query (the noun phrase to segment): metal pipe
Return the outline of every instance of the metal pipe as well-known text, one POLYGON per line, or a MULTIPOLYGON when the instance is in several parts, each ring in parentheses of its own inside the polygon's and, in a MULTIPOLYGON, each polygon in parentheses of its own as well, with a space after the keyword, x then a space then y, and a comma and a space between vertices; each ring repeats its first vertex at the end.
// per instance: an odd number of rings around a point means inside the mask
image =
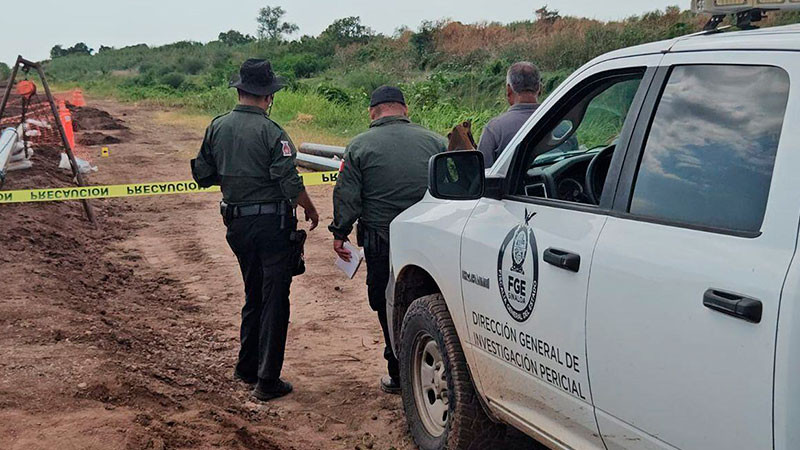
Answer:
POLYGON ((296 160, 297 165, 308 169, 320 171, 324 171, 339 170, 341 162, 332 159, 319 156, 306 154, 298 152, 296 160))
POLYGON ((16 128, 8 127, 0 135, 0 186, 2 186, 5 180, 6 172, 6 167, 18 141, 18 134, 16 128))
POLYGON ((336 156, 340 158, 344 158, 345 148, 343 147, 309 143, 302 143, 299 149, 299 152, 311 155, 326 157, 331 157, 336 156))

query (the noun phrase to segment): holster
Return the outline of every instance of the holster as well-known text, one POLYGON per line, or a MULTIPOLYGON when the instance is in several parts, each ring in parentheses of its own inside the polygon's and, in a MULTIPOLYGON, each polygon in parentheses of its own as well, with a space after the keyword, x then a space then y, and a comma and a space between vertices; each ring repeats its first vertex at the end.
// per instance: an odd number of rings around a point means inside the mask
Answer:
POLYGON ((304 256, 304 246, 307 239, 307 232, 304 230, 291 231, 290 237, 290 241, 292 245, 292 256, 289 264, 291 270, 292 276, 302 275, 306 270, 304 256))
POLYGON ((356 223, 356 241, 358 246, 363 248, 365 246, 366 236, 366 228, 362 225, 360 221, 356 223))
POLYGON ((224 201, 220 201, 220 213, 223 219, 223 222, 226 227, 229 225, 233 217, 233 208, 228 206, 224 201))
POLYGON ((359 222, 356 227, 357 242, 358 246, 363 248, 369 252, 379 252, 383 245, 388 245, 388 242, 384 243, 384 240, 379 233, 379 232, 364 225, 359 222))

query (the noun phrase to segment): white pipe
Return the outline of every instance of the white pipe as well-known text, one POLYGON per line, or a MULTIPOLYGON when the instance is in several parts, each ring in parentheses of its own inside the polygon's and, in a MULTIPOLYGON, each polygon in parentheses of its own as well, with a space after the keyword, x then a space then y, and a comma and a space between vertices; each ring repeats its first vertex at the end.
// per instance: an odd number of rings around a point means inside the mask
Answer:
POLYGON ((310 143, 303 143, 300 147, 299 151, 306 154, 327 157, 335 157, 343 158, 345 151, 344 147, 326 145, 310 143))
POLYGON ((0 135, 0 179, 4 179, 5 175, 5 169, 12 152, 15 148, 19 137, 17 130, 11 127, 4 129, 0 135))
POLYGON ((301 153, 298 153, 296 160, 297 164, 302 167, 314 170, 322 171, 339 170, 341 162, 329 158, 301 153))

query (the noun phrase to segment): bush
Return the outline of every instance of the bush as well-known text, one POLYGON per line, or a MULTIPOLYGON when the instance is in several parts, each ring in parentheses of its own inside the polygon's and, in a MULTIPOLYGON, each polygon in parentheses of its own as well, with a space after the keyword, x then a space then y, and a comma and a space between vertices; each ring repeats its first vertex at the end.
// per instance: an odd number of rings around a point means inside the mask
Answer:
POLYGON ((288 54, 276 61, 275 67, 279 70, 292 73, 298 78, 307 78, 328 68, 331 61, 327 58, 322 58, 311 53, 300 53, 298 54, 288 54))
POLYGON ((205 68, 205 64, 203 60, 195 58, 185 58, 179 60, 178 65, 180 72, 191 75, 197 74, 205 68))
POLYGON ((352 99, 350 95, 343 89, 334 86, 327 83, 320 83, 316 89, 316 93, 318 94, 330 102, 338 104, 350 104, 352 99))
POLYGON ((165 85, 172 87, 173 89, 177 89, 183 84, 185 80, 185 76, 183 74, 176 72, 170 72, 160 77, 160 82, 165 85))
POLYGON ((398 78, 377 70, 365 69, 357 69, 352 71, 341 74, 337 76, 338 80, 344 87, 358 91, 363 93, 369 95, 380 86, 398 84, 398 78))
POLYGON ((9 66, 5 63, 0 62, 0 81, 4 82, 8 80, 10 77, 11 71, 9 66))

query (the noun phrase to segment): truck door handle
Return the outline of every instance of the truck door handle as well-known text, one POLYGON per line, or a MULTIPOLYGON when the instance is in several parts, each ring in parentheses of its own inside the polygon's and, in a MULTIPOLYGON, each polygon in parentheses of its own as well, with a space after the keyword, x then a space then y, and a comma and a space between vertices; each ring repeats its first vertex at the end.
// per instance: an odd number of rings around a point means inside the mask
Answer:
POLYGON ((705 293, 703 299, 703 304, 710 309, 745 320, 752 323, 760 323, 762 315, 762 304, 759 300, 743 296, 738 294, 712 289, 708 289, 705 293))
POLYGON ((578 272, 580 267, 580 255, 552 248, 549 248, 544 251, 543 258, 545 262, 560 268, 574 272, 578 272))

